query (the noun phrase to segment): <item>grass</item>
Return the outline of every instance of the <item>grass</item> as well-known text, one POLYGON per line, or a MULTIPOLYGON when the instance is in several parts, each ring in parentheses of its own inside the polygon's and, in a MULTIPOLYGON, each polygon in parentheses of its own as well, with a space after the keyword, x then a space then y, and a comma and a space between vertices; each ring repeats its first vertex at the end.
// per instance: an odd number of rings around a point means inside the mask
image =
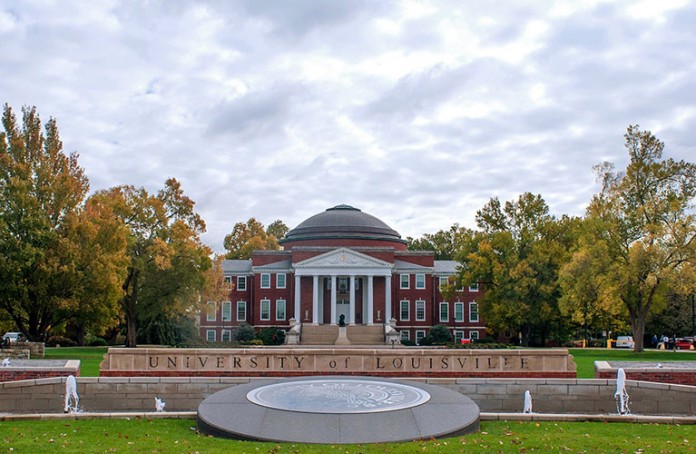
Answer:
POLYGON ((80 368, 80 376, 85 377, 95 377, 99 376, 99 366, 109 347, 61 347, 59 348, 45 348, 45 359, 78 359, 81 361, 80 368))
POLYGON ((154 453, 185 452, 308 453, 397 453, 434 452, 438 453, 541 452, 633 453, 638 452, 695 452, 696 446, 696 426, 612 423, 512 422, 501 421, 481 423, 481 432, 447 439, 367 445, 316 445, 239 441, 209 437, 198 433, 193 420, 154 420, 136 419, 132 420, 64 420, 0 422, 0 452, 31 453, 53 451, 66 452, 150 452, 154 453))
POLYGON ((684 351, 676 352, 660 350, 647 350, 641 353, 635 353, 631 350, 617 349, 597 349, 593 348, 583 349, 578 348, 568 350, 573 357, 577 367, 577 378, 594 378, 594 361, 642 361, 657 362, 680 361, 696 361, 696 351, 684 351))

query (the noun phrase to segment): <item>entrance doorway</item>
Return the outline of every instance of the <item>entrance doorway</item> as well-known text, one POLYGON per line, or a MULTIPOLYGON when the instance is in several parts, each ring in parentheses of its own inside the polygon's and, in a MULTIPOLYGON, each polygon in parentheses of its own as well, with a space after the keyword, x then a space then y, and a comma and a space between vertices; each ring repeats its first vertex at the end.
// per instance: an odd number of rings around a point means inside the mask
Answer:
POLYGON ((340 321, 341 315, 344 315, 345 324, 349 324, 349 320, 350 320, 349 316, 350 304, 349 300, 343 299, 338 299, 336 302, 337 306, 336 315, 336 320, 337 324, 340 321))

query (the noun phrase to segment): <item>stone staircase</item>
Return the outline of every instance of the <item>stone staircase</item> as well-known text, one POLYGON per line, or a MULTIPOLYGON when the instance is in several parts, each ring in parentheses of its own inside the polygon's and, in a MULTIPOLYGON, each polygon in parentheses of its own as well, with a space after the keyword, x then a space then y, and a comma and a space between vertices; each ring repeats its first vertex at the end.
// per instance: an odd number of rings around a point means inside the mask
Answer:
POLYGON ((338 336, 338 326, 332 325, 315 325, 303 324, 301 334, 301 345, 334 345, 338 336))
POLYGON ((378 325, 369 326, 365 325, 356 325, 354 326, 349 326, 347 332, 348 339, 351 345, 384 345, 384 325, 378 325))
MULTIPOLYGON (((335 345, 338 337, 339 330, 338 326, 332 325, 316 325, 302 324, 301 345, 335 345)), ((347 337, 350 345, 384 345, 384 327, 381 325, 368 326, 364 325, 347 326, 347 337)))

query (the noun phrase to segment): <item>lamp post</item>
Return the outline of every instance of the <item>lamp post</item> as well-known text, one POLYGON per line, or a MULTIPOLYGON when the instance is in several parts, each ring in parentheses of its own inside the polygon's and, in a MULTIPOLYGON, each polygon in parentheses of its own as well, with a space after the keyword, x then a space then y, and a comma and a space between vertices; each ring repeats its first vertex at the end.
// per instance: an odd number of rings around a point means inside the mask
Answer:
POLYGON ((696 336, 696 323, 695 302, 695 296, 693 293, 691 296, 692 322, 692 336, 696 336))

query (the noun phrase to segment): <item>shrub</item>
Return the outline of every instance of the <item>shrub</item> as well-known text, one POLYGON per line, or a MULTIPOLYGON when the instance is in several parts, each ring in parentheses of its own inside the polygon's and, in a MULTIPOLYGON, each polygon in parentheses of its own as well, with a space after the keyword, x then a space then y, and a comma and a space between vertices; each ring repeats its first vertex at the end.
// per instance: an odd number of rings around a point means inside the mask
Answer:
POLYGON ((421 340, 420 345, 445 345, 451 343, 453 338, 448 328, 444 325, 439 324, 432 327, 427 335, 421 340))
POLYGON ((86 344, 89 346, 108 346, 108 342, 104 339, 99 337, 95 337, 91 339, 90 339, 88 343, 86 344))
POLYGON ((48 347, 55 347, 59 345, 63 347, 73 347, 77 345, 77 343, 71 339, 66 337, 60 336, 52 336, 46 341, 45 345, 48 347))
POLYGON ((414 341, 410 340, 402 339, 401 342, 402 345, 407 346, 414 346, 416 345, 414 341))
POLYGON ((281 329, 273 327, 261 329, 256 336, 256 338, 262 341, 264 345, 280 345, 284 344, 285 340, 285 331, 281 329))
POLYGON ((235 334, 235 340, 241 343, 248 343, 256 338, 256 333, 254 329, 251 325, 245 323, 241 323, 238 327, 235 334))

